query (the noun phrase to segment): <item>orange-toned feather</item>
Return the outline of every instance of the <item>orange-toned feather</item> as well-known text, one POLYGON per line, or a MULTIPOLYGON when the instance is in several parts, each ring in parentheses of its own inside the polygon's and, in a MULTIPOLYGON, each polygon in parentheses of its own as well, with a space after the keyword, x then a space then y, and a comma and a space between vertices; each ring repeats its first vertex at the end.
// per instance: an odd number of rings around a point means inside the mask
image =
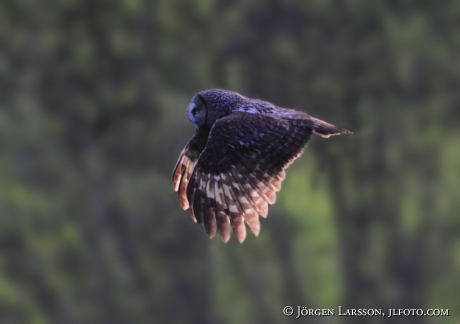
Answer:
MULTIPOLYGON (((187 186, 196 163, 196 160, 194 163, 185 153, 186 149, 184 149, 181 154, 179 158, 175 168, 173 172, 172 181, 172 185, 175 191, 178 192, 178 196, 181 207, 185 210, 189 208, 190 204, 187 198, 187 186)), ((194 218, 192 213, 192 217, 196 222, 196 218, 194 218)))

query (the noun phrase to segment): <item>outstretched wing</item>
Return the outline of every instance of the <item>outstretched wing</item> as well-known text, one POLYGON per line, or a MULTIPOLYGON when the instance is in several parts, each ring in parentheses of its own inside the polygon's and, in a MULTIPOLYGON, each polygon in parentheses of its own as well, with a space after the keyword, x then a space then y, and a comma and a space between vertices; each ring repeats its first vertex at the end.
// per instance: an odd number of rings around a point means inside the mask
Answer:
POLYGON ((204 225, 209 236, 214 236, 218 230, 224 242, 228 241, 232 227, 240 243, 246 238, 245 222, 257 237, 260 230, 259 216, 266 217, 268 212, 268 205, 275 203, 276 197, 276 192, 280 190, 281 183, 285 176, 284 170, 299 156, 309 140, 313 130, 312 120, 308 115, 300 113, 293 115, 284 116, 277 114, 254 114, 243 112, 237 112, 218 120, 211 129, 206 146, 197 160, 187 186, 187 201, 193 218, 204 225))

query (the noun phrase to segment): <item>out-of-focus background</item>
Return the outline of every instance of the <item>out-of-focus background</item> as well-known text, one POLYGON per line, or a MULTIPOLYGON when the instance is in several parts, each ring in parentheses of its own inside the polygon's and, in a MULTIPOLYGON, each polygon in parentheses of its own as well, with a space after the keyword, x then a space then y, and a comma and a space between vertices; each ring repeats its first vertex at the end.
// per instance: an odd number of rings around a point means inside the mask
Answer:
POLYGON ((296 319, 283 316, 283 306, 303 306, 310 308, 382 308, 449 309, 449 317, 307 317, 309 323, 458 323, 460 319, 460 87, 460 5, 459 1, 278 0, 226 1, 192 0, 45 1, 17 0, 0 3, 0 323, 290 323, 296 319), (195 131, 184 113, 193 94, 207 88, 224 88, 300 110, 355 132, 326 140, 315 136, 303 156, 290 167, 282 189, 257 239, 251 233, 242 245, 234 237, 225 245, 217 237, 211 240, 180 206, 169 180, 178 155, 195 131))

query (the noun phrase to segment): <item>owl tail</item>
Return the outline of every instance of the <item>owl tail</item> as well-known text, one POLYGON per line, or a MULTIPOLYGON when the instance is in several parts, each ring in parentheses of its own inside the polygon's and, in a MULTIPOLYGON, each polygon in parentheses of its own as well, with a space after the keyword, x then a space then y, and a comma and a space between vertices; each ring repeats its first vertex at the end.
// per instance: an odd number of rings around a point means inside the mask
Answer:
POLYGON ((328 138, 331 136, 339 135, 344 134, 354 134, 350 131, 336 126, 316 118, 310 116, 310 118, 312 122, 311 126, 312 130, 313 133, 320 136, 324 138, 328 138))

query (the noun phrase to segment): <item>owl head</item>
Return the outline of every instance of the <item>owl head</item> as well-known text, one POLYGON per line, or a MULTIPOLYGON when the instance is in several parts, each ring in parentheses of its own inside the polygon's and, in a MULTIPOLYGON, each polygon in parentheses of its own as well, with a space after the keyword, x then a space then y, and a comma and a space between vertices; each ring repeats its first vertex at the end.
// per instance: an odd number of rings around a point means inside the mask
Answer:
POLYGON ((227 116, 235 110, 248 99, 234 92, 218 89, 211 89, 209 90, 205 90, 198 93, 193 97, 187 109, 187 116, 191 123, 197 128, 205 127, 210 129, 217 119, 227 116))

